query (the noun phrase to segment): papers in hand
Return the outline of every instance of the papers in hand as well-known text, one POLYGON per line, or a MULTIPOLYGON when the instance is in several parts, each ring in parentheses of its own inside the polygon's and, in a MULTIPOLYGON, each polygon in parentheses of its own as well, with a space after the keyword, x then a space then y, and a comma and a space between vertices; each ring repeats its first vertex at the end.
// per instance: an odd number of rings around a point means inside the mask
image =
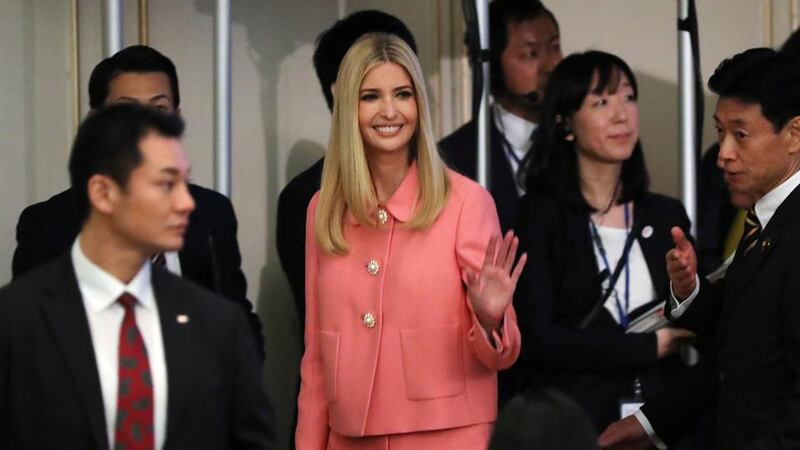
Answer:
POLYGON ((656 302, 656 305, 636 316, 630 323, 625 333, 646 333, 653 332, 668 325, 669 321, 664 314, 664 301, 660 302, 656 302))

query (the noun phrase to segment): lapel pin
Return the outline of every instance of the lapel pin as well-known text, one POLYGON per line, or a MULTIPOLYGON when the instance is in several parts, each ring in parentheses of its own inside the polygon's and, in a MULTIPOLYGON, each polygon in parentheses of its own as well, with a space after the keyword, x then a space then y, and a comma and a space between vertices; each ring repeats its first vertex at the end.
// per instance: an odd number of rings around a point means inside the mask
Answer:
POLYGON ((650 238, 653 234, 653 227, 649 225, 643 227, 641 234, 643 238, 648 239, 646 238, 650 238))
POLYGON ((181 314, 177 315, 176 319, 179 324, 185 324, 189 322, 189 316, 184 314, 181 314))

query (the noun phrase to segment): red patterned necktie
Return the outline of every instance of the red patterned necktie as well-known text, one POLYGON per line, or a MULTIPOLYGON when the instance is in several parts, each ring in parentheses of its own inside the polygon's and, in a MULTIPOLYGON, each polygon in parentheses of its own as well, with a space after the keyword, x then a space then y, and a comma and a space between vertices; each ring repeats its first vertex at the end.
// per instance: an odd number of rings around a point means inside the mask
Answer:
POLYGON ((166 267, 166 260, 165 255, 163 252, 159 252, 151 257, 151 262, 155 265, 161 267, 166 267))
POLYGON ((154 450, 153 390, 147 352, 143 339, 136 324, 135 311, 136 297, 124 292, 118 300, 125 310, 119 341, 118 392, 114 450, 154 450))

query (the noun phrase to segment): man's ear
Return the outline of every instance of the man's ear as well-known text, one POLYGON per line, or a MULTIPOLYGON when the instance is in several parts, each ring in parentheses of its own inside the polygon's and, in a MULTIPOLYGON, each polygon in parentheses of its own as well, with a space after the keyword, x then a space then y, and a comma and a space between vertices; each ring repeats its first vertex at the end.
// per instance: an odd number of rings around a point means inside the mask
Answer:
POLYGON ((97 210, 103 214, 111 214, 119 201, 121 194, 121 190, 117 183, 108 176, 100 174, 95 174, 90 177, 87 183, 87 191, 90 207, 97 210))
POLYGON ((789 154, 794 155, 800 153, 800 116, 795 116, 786 124, 785 128, 787 132, 787 136, 789 143, 789 154))

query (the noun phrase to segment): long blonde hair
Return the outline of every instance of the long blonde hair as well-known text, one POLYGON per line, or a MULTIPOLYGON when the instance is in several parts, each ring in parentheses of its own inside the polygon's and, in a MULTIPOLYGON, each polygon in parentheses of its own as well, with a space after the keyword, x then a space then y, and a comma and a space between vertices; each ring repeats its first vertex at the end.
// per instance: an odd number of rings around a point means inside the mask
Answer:
POLYGON ((420 66, 415 54, 402 39, 387 33, 368 33, 353 44, 343 59, 337 76, 331 133, 323 169, 320 195, 315 217, 315 236, 321 249, 330 254, 346 254, 348 249, 343 232, 344 215, 348 211, 363 225, 376 227, 376 220, 370 216, 379 203, 371 178, 358 122, 359 92, 365 76, 373 68, 388 61, 404 67, 413 82, 418 112, 418 123, 416 131, 410 142, 411 158, 417 161, 419 188, 416 201, 417 207, 413 216, 406 226, 412 229, 425 229, 433 224, 446 203, 450 187, 445 165, 439 156, 433 135, 424 80, 420 66))

